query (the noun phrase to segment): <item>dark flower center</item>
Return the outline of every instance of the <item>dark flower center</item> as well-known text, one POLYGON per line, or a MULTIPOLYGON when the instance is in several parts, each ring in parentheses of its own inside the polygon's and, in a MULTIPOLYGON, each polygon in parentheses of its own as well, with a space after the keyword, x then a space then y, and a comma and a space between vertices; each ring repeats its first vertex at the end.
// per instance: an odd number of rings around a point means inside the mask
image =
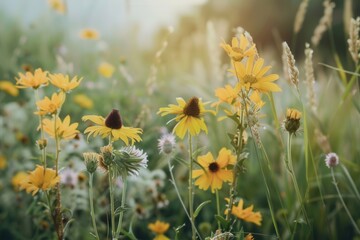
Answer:
POLYGON ((214 162, 213 162, 209 164, 208 169, 212 172, 214 173, 218 171, 220 167, 219 167, 218 163, 214 162))
POLYGON ((120 129, 122 127, 122 123, 120 115, 118 110, 114 109, 113 109, 106 118, 105 121, 105 126, 110 128, 113 129, 120 129))
POLYGON ((187 103, 184 108, 183 111, 184 114, 188 116, 197 117, 199 117, 200 113, 199 100, 197 97, 192 97, 187 103))

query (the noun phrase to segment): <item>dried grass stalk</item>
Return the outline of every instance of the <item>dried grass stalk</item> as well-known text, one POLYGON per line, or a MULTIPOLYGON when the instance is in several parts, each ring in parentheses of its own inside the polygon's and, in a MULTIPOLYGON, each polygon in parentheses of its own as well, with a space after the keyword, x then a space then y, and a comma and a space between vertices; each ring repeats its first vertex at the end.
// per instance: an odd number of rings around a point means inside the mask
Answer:
POLYGON ((311 41, 314 46, 317 46, 319 43, 321 39, 324 32, 331 26, 332 20, 333 10, 335 6, 335 3, 334 3, 329 0, 325 0, 323 3, 324 9, 324 13, 317 26, 314 31, 311 41))

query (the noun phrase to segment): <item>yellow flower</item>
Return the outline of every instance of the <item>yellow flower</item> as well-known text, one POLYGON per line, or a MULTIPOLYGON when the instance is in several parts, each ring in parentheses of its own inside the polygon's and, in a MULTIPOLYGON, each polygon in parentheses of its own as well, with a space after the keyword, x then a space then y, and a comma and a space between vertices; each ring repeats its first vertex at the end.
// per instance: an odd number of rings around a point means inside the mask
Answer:
POLYGON ((250 99, 255 106, 255 110, 259 110, 261 108, 265 105, 265 101, 264 103, 261 98, 261 94, 257 91, 255 91, 250 95, 250 99))
POLYGON ((12 177, 11 181, 13 188, 17 191, 21 190, 20 189, 21 184, 28 179, 28 176, 29 174, 25 172, 21 171, 17 173, 12 177))
MULTIPOLYGON (((241 198, 237 206, 233 206, 232 209, 231 213, 237 217, 238 218, 243 220, 247 222, 253 223, 259 226, 261 225, 262 217, 261 213, 259 212, 253 212, 253 205, 245 209, 243 209, 243 205, 244 203, 242 199, 241 198)), ((227 214, 228 210, 229 209, 225 210, 225 214, 227 214)))
POLYGON ((58 88, 65 92, 68 92, 77 87, 80 83, 82 79, 83 78, 77 79, 77 76, 73 77, 71 81, 70 80, 68 75, 58 74, 51 74, 49 75, 51 84, 52 84, 58 88))
POLYGON ((55 138, 55 134, 61 139, 65 140, 69 140, 75 138, 75 137, 79 132, 76 128, 78 127, 78 123, 76 123, 70 124, 70 117, 69 115, 65 117, 63 121, 58 117, 56 119, 56 132, 55 129, 55 125, 54 118, 50 119, 45 119, 42 121, 43 125, 43 128, 46 133, 55 138))
POLYGON ((86 28, 82 30, 81 29, 80 36, 83 40, 84 39, 94 40, 99 38, 99 34, 97 30, 90 28, 86 28))
POLYGON ((48 0, 48 2, 51 8, 55 10, 57 12, 61 14, 62 14, 66 13, 66 6, 64 0, 48 0))
POLYGON ((0 170, 2 170, 6 168, 7 166, 7 158, 6 160, 5 156, 0 155, 0 170))
POLYGON ((292 134, 296 134, 300 126, 300 119, 302 115, 301 112, 296 109, 290 108, 286 110, 286 119, 284 122, 284 126, 287 131, 292 134))
POLYGON ((92 109, 93 107, 93 101, 88 97, 84 94, 78 94, 74 96, 73 101, 81 107, 87 109, 92 109))
POLYGON ((219 88, 215 90, 215 96, 218 97, 219 101, 213 104, 213 106, 217 106, 222 103, 227 103, 232 105, 232 104, 236 103, 236 100, 240 91, 239 85, 235 85, 237 86, 234 88, 230 85, 227 85, 223 88, 219 88))
POLYGON ((281 91, 278 85, 272 82, 276 80, 280 77, 276 74, 272 74, 265 76, 264 75, 270 70, 271 66, 267 66, 263 67, 264 59, 260 58, 255 61, 254 56, 250 56, 245 65, 240 62, 234 62, 235 70, 230 70, 235 74, 239 80, 239 85, 249 91, 250 89, 259 91, 260 92, 272 92, 281 91))
POLYGON ((61 107, 65 99, 65 96, 63 92, 58 93, 60 94, 53 93, 53 94, 50 100, 47 96, 43 99, 36 102, 36 104, 38 108, 39 112, 35 112, 35 114, 40 115, 44 115, 48 114, 53 115, 51 114, 56 114, 57 112, 61 107))
POLYGON ((43 70, 39 68, 35 70, 34 74, 30 72, 26 72, 25 75, 21 73, 19 73, 19 78, 16 78, 17 82, 16 84, 18 88, 30 88, 36 89, 43 85, 43 86, 48 85, 48 78, 47 76, 48 72, 46 71, 41 71, 43 70))
POLYGON ((296 109, 290 108, 288 110, 287 108, 286 117, 287 119, 296 120, 300 120, 301 116, 302 116, 301 112, 296 109))
POLYGON ((140 142, 142 138, 138 135, 142 133, 142 128, 137 128, 127 127, 123 126, 121 118, 118 110, 113 109, 111 113, 106 117, 106 119, 101 116, 93 115, 87 115, 82 117, 82 120, 85 121, 89 120, 96 124, 95 126, 91 126, 85 129, 85 134, 89 133, 88 138, 92 135, 95 137, 99 135, 103 138, 110 136, 112 139, 112 141, 116 141, 120 139, 127 145, 129 145, 129 138, 132 146, 136 142, 140 142))
POLYGON ((18 96, 19 92, 19 91, 13 83, 9 81, 7 81, 3 80, 5 81, 0 81, 0 90, 1 90, 7 93, 12 96, 18 96))
POLYGON ((169 240, 171 239, 167 237, 163 234, 160 234, 156 235, 156 237, 152 240, 169 240))
POLYGON ((245 240, 254 240, 254 238, 252 234, 250 233, 245 236, 245 240))
POLYGON ((28 178, 23 181, 20 186, 21 189, 25 189, 29 194, 31 191, 33 196, 40 190, 46 191, 52 188, 59 182, 60 178, 60 176, 56 176, 56 171, 52 169, 48 168, 44 169, 44 167, 42 166, 37 165, 36 169, 33 171, 29 173, 28 178))
POLYGON ((228 170, 227 167, 229 165, 234 165, 236 160, 236 156, 232 155, 230 150, 226 149, 227 148, 222 148, 219 153, 218 157, 215 162, 215 160, 213 156, 210 152, 205 155, 199 156, 197 159, 198 163, 202 166, 203 169, 192 170, 192 178, 199 178, 194 182, 200 189, 207 190, 210 186, 213 193, 217 190, 221 189, 223 182, 233 182, 233 174, 232 170, 228 170))
POLYGON ((158 220, 154 223, 152 223, 148 224, 148 228, 153 232, 157 234, 163 234, 169 229, 170 225, 169 223, 163 222, 158 220))
POLYGON ((175 126, 173 130, 177 136, 183 139, 186 133, 189 132, 193 136, 199 134, 202 129, 206 134, 208 130, 203 117, 205 112, 210 112, 214 114, 216 113, 211 110, 206 110, 202 101, 202 100, 196 97, 192 97, 187 103, 183 98, 176 98, 178 105, 171 104, 166 107, 160 108, 158 112, 162 116, 170 114, 174 114, 178 115, 172 120, 176 120, 178 122, 175 126))
POLYGON ((103 76, 107 78, 108 78, 112 77, 113 73, 114 73, 115 69, 113 65, 105 62, 104 62, 100 64, 98 68, 98 72, 103 76))
POLYGON ((245 36, 246 35, 242 34, 240 36, 240 41, 238 38, 234 37, 232 39, 232 43, 230 47, 230 45, 225 43, 225 42, 221 44, 221 47, 226 51, 228 55, 233 61, 238 62, 236 61, 241 61, 246 57, 254 56, 257 52, 255 45, 256 44, 251 44, 245 36))

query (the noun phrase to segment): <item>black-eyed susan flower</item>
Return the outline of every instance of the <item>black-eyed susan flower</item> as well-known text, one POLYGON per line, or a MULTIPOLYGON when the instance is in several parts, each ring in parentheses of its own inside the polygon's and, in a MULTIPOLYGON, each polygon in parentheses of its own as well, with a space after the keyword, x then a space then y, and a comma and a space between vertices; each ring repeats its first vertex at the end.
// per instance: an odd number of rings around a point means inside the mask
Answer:
POLYGON ((250 89, 262 92, 274 92, 281 91, 280 87, 273 82, 279 78, 278 74, 274 74, 264 75, 269 71, 272 66, 267 66, 263 67, 264 59, 260 58, 259 57, 256 61, 254 56, 250 56, 245 64, 241 62, 234 62, 235 69, 231 70, 237 77, 239 81, 238 83, 241 87, 246 89, 248 92, 250 89))
POLYGON ((87 95, 83 94, 78 94, 73 97, 74 104, 75 103, 81 107, 85 109, 92 109, 94 104, 93 103, 93 102, 87 95))
POLYGON ((37 69, 36 69, 34 73, 29 72, 29 71, 24 74, 20 73, 19 74, 19 78, 16 78, 17 81, 16 84, 18 88, 31 88, 36 89, 42 86, 48 85, 48 78, 47 76, 48 72, 46 71, 41 71, 43 70, 39 68, 37 69))
POLYGON ((246 38, 244 34, 241 34, 239 39, 235 37, 232 38, 232 42, 230 47, 230 45, 225 43, 225 42, 221 44, 221 46, 227 53, 230 58, 234 61, 241 61, 246 57, 254 56, 257 52, 256 49, 255 44, 250 43, 248 39, 246 38))
POLYGON ((35 114, 40 115, 44 115, 49 114, 51 115, 56 114, 61 107, 65 99, 64 93, 62 92, 58 92, 60 93, 53 93, 53 96, 52 94, 51 98, 46 97, 43 99, 36 102, 36 104, 38 108, 38 112, 35 112, 35 114))
POLYGON ((71 120, 69 115, 68 115, 64 118, 63 122, 59 117, 56 117, 56 124, 55 123, 55 119, 54 118, 50 119, 44 119, 42 122, 44 131, 52 137, 58 136, 57 137, 63 140, 68 140, 76 138, 74 137, 79 133, 78 129, 77 131, 78 123, 70 123, 71 120), (56 125, 56 129, 55 130, 55 125, 56 125))
MULTIPOLYGON (((261 213, 259 212, 253 212, 253 205, 244 209, 243 206, 244 206, 244 202, 243 199, 240 199, 237 206, 233 206, 232 209, 231 213, 238 218, 244 221, 248 222, 253 223, 259 226, 261 225, 262 217, 261 213)), ((225 211, 225 214, 227 214, 228 210, 227 208, 225 211)))
POLYGON ((176 98, 178 105, 171 104, 166 107, 160 108, 158 112, 162 116, 170 114, 174 114, 178 115, 172 120, 176 120, 178 122, 175 126, 173 130, 177 136, 183 139, 186 133, 189 132, 193 136, 197 135, 203 130, 206 134, 208 130, 203 117, 204 113, 209 112, 214 113, 214 111, 205 109, 204 104, 201 99, 196 97, 192 97, 187 103, 183 98, 176 98))
POLYGON ((81 82, 82 78, 78 79, 77 76, 74 77, 70 80, 68 75, 58 74, 50 74, 49 76, 51 84, 62 90, 64 92, 68 92, 79 86, 80 82, 81 82))
POLYGON ((294 134, 297 132, 300 126, 301 112, 296 109, 292 108, 288 108, 286 112, 286 119, 284 124, 285 128, 289 133, 294 134))
POLYGON ((84 133, 88 135, 89 138, 92 134, 95 137, 99 135, 103 138, 111 137, 112 141, 116 141, 120 139, 127 145, 132 145, 136 142, 140 142, 141 140, 140 134, 142 134, 142 129, 140 128, 125 127, 123 124, 118 110, 113 109, 111 113, 105 118, 101 116, 95 115, 86 115, 82 117, 82 121, 90 121, 96 124, 96 125, 86 128, 84 133), (130 139, 130 144, 129 142, 130 139))
POLYGON ((148 224, 148 228, 154 233, 156 234, 156 238, 155 236, 154 240, 171 240, 163 234, 169 229, 170 225, 169 223, 163 222, 158 220, 154 223, 152 223, 148 224))
POLYGON ((83 39, 94 40, 99 38, 99 33, 96 29, 90 28, 85 28, 80 31, 80 37, 83 39))
POLYGON ((3 80, 5 81, 0 81, 0 90, 1 90, 7 93, 12 96, 18 96, 19 92, 19 91, 13 83, 9 81, 7 81, 3 80))
POLYGON ((32 193, 33 196, 40 190, 46 191, 51 189, 55 187, 55 186, 60 180, 60 176, 56 175, 56 171, 52 169, 48 168, 44 169, 44 167, 42 166, 37 165, 36 169, 28 174, 28 177, 22 181, 20 187, 21 189, 25 189, 27 193, 32 193))
POLYGON ((114 66, 112 64, 105 62, 104 62, 100 64, 98 68, 98 72, 103 76, 107 78, 111 78, 115 70, 114 66))
POLYGON ((21 184, 28 179, 28 176, 29 174, 23 171, 19 171, 21 172, 17 172, 13 177, 12 176, 11 183, 15 191, 19 191, 20 189, 21 184))
POLYGON ((202 169, 192 170, 192 177, 197 179, 194 184, 201 189, 206 190, 210 187, 213 194, 217 190, 221 189, 223 182, 233 182, 233 171, 226 168, 230 165, 234 165, 236 161, 236 156, 231 154, 231 151, 225 148, 222 148, 219 153, 216 161, 213 156, 210 152, 205 155, 199 156, 197 159, 198 163, 202 166, 202 169))

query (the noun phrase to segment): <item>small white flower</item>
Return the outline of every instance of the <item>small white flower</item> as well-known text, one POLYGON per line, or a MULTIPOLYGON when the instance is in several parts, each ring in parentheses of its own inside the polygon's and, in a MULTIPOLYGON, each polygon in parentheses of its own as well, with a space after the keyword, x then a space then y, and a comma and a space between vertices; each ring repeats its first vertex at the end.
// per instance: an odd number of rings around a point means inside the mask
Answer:
POLYGON ((158 141, 158 146, 160 153, 168 154, 172 153, 174 149, 176 144, 175 137, 173 134, 170 134, 166 133, 168 134, 163 134, 161 138, 158 141))
POLYGON ((337 154, 332 152, 328 154, 327 154, 325 159, 325 163, 328 168, 334 167, 338 165, 339 163, 339 158, 337 154))

